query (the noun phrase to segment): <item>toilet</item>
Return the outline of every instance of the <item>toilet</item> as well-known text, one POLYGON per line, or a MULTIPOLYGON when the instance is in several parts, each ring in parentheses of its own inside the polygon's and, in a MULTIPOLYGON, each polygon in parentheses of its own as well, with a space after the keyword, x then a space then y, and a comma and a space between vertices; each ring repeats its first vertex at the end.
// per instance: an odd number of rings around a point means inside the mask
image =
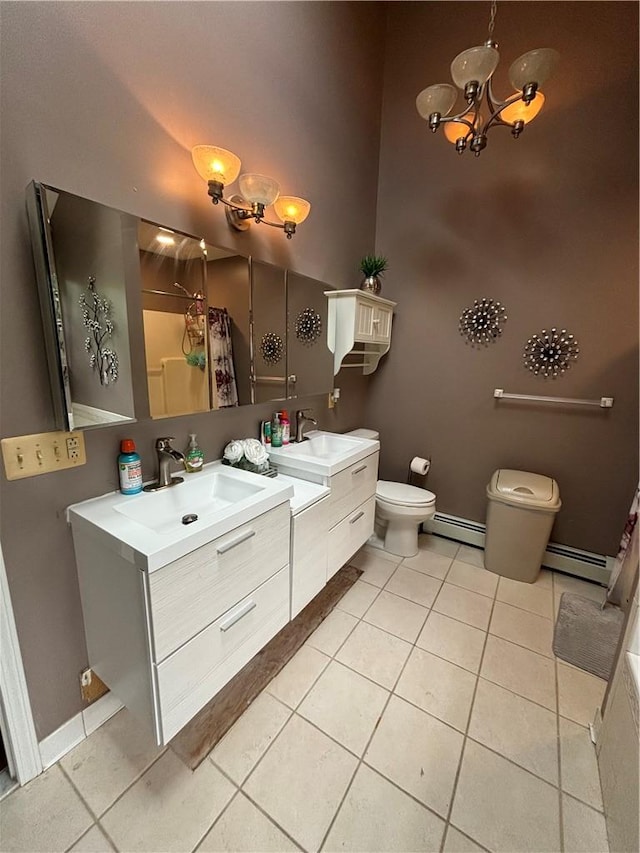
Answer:
MULTIPOLYGON (((406 557, 415 556, 418 552, 418 531, 421 524, 434 516, 436 496, 428 490, 407 484, 381 480, 377 481, 376 492, 375 529, 385 551, 398 556, 406 557)), ((373 430, 357 429, 346 434, 373 440, 379 440, 379 433, 373 430)))

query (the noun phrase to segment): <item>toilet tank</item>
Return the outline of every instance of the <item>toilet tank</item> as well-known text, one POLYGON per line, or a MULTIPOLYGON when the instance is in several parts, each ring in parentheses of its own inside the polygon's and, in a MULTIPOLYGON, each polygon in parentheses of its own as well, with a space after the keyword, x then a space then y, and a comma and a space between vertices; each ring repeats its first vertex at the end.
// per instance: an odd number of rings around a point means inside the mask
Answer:
POLYGON ((374 430, 359 428, 345 433, 345 435, 351 435, 355 437, 372 440, 379 440, 379 432, 374 430))

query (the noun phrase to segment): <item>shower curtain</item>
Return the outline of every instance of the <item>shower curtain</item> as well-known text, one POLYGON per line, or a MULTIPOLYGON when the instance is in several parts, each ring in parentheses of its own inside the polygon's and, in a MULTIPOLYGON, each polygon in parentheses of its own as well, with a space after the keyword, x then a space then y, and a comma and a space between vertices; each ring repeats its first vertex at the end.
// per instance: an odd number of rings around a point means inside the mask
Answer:
POLYGON ((208 312, 209 328, 209 354, 211 367, 213 408, 218 408, 238 406, 238 399, 232 346, 231 327, 231 319, 226 308, 218 308, 210 307, 208 312))

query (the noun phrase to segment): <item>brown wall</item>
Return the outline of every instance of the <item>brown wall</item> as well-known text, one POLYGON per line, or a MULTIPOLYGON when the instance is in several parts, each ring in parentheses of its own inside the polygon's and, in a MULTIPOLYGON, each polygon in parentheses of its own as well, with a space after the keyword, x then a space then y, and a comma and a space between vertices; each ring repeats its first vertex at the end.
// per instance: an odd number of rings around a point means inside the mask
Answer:
POLYGON ((387 478, 403 478, 411 455, 433 455, 429 484, 440 511, 484 522, 486 484, 495 468, 515 468, 549 474, 559 481, 563 506, 552 536, 557 542, 614 555, 638 477, 638 134, 637 104, 638 6, 634 3, 499 3, 495 33, 503 57, 495 75, 497 94, 508 94, 507 70, 515 58, 531 48, 550 45, 561 51, 562 63, 544 88, 548 101, 542 113, 517 142, 501 127, 490 132, 488 148, 476 159, 468 152, 459 157, 440 133, 433 135, 415 110, 414 97, 428 84, 449 81, 449 64, 458 52, 486 39, 488 3, 394 3, 389 23, 385 71, 376 250, 391 259, 382 294, 397 301, 392 347, 373 380, 366 421, 382 433, 381 473, 387 478), (553 326, 570 330, 579 340, 581 355, 567 375, 554 381, 533 376, 522 365, 523 346, 532 334, 553 326), (500 342, 480 352, 465 344, 456 327, 462 310, 484 296, 502 301, 509 316, 500 342), (519 393, 583 398, 616 397, 611 411, 493 402, 493 388, 519 393))
MULTIPOLYGON (((53 429, 47 372, 41 350, 37 296, 24 206, 24 189, 32 178, 204 238, 213 245, 223 245, 342 287, 353 285, 358 258, 372 247, 374 239, 384 7, 365 3, 189 3, 3 2, 2 7, 2 135, 1 158, 2 190, 0 434, 5 437, 53 429), (313 202, 310 217, 291 242, 276 230, 260 226, 237 236, 228 230, 222 209, 213 209, 189 156, 192 145, 212 141, 239 153, 245 170, 268 173, 281 182, 283 192, 302 195, 313 202)), ((63 516, 67 505, 117 488, 115 461, 121 437, 135 438, 148 474, 155 468, 153 444, 160 427, 147 417, 126 428, 107 428, 86 432, 87 465, 80 469, 10 483, 0 477, 2 544, 37 731, 41 739, 81 709, 78 674, 87 661, 71 537, 63 516)), ((194 430, 208 459, 217 458, 229 438, 257 434, 258 422, 270 414, 271 404, 162 421, 162 432, 175 435, 179 447, 194 430)), ((348 377, 338 410, 327 412, 324 397, 299 401, 316 409, 322 426, 335 429, 358 426, 367 382, 348 377)), ((138 350, 131 353, 141 393, 136 402, 147 415, 141 315, 138 350)))

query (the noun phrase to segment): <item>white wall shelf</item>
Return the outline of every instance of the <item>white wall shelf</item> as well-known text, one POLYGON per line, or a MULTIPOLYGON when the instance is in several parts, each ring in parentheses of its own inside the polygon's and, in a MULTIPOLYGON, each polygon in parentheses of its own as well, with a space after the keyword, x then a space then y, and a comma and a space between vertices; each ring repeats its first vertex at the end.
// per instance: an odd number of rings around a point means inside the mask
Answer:
POLYGON ((325 292, 329 303, 329 310, 327 336, 328 347, 334 355, 334 376, 343 367, 357 368, 362 370, 363 374, 372 374, 376 369, 380 359, 390 349, 393 309, 397 303, 382 298, 358 289, 325 292), (348 355, 357 357, 356 361, 345 361, 348 355))

